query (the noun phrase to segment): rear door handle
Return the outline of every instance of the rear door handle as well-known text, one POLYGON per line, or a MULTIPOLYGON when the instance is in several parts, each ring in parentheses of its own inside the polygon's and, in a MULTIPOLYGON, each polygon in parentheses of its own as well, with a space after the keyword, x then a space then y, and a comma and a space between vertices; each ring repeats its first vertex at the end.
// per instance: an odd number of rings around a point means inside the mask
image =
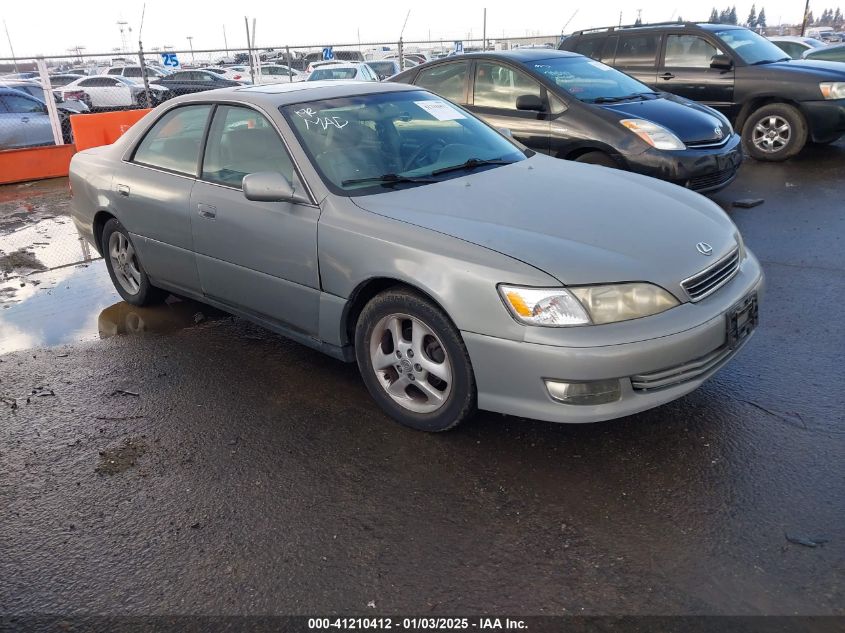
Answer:
POLYGON ((670 72, 666 72, 662 74, 661 73, 660 77, 665 80, 673 79, 676 76, 670 72))
POLYGON ((202 203, 197 203, 197 209, 200 216, 203 217, 212 219, 216 217, 217 210, 215 206, 210 205, 202 203))
POLYGON ((26 123, 28 123, 30 119, 28 119, 30 118, 25 116, 21 118, 21 122, 26 123))
POLYGON ((122 184, 118 184, 117 189, 118 193, 122 196, 127 197, 130 195, 130 187, 122 184))

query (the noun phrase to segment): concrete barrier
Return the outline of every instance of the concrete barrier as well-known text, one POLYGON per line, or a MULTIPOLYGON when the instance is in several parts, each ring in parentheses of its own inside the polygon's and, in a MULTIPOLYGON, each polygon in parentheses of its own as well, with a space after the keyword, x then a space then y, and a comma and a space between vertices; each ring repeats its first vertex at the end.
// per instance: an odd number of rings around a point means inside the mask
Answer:
POLYGON ((137 109, 111 112, 75 115, 70 116, 70 122, 77 151, 113 143, 135 123, 146 115, 151 109, 137 109))

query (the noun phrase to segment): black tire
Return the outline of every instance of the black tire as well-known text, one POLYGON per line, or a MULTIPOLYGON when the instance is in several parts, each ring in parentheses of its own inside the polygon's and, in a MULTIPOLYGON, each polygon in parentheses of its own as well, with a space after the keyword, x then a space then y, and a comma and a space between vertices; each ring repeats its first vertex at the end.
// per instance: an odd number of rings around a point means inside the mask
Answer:
POLYGON ((161 303, 168 297, 166 292, 152 285, 147 274, 141 263, 128 232, 117 219, 113 218, 105 223, 100 242, 104 259, 110 276, 117 291, 126 302, 138 306, 143 306, 161 303), (126 286, 127 282, 121 280, 122 276, 125 280, 129 275, 116 271, 115 267, 121 265, 113 259, 110 247, 113 235, 122 236, 131 247, 133 254, 127 265, 132 265, 137 275, 137 288, 134 293, 126 286))
POLYGON ((575 158, 575 162, 597 165, 613 168, 619 168, 619 164, 609 155, 601 151, 590 151, 575 158))
MULTIPOLYGON (((382 409, 397 422, 413 429, 430 432, 440 432, 453 429, 475 412, 477 403, 477 391, 471 363, 460 333, 445 313, 428 299, 414 292, 400 288, 387 290, 373 298, 363 309, 356 323, 355 338, 356 357, 363 380, 372 397, 382 409), (441 362, 449 364, 450 378, 448 392, 439 408, 430 412, 417 412, 400 403, 390 395, 383 383, 390 380, 387 372, 392 372, 396 380, 400 377, 394 368, 376 372, 372 356, 373 346, 391 356, 396 353, 396 349, 385 349, 384 331, 378 341, 374 340, 376 327, 396 316, 409 316, 402 326, 427 328, 436 336, 427 338, 435 353, 445 352, 441 362)), ((410 355, 406 350, 408 369, 408 378, 412 380, 411 373, 415 373, 417 382, 408 384, 402 393, 410 400, 415 397, 415 390, 428 400, 424 393, 416 385, 425 380, 427 389, 441 381, 435 376, 424 371, 418 372, 419 364, 412 364, 410 355)))
POLYGON ((743 124, 742 133, 743 146, 746 154, 760 161, 777 162, 789 159, 799 153, 806 144, 808 135, 806 122, 800 111, 792 105, 781 103, 773 103, 761 107, 752 113, 743 124))

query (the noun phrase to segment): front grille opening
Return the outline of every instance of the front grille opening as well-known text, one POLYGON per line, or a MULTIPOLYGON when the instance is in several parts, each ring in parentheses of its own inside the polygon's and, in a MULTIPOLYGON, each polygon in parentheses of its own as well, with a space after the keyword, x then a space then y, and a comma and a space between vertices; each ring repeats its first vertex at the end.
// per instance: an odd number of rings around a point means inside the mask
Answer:
POLYGON ((681 284, 692 302, 699 301, 717 290, 731 279, 737 272, 739 268, 739 249, 735 248, 729 255, 704 270, 685 280, 681 284))

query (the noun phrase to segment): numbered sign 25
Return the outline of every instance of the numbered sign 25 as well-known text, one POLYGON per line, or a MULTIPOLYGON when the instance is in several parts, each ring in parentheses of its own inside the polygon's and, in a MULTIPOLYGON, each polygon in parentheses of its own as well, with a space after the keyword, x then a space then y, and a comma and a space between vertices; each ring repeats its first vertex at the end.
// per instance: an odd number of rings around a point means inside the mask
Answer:
POLYGON ((180 68, 180 63, 178 59, 177 54, 173 53, 161 53, 162 65, 169 68, 180 68))

